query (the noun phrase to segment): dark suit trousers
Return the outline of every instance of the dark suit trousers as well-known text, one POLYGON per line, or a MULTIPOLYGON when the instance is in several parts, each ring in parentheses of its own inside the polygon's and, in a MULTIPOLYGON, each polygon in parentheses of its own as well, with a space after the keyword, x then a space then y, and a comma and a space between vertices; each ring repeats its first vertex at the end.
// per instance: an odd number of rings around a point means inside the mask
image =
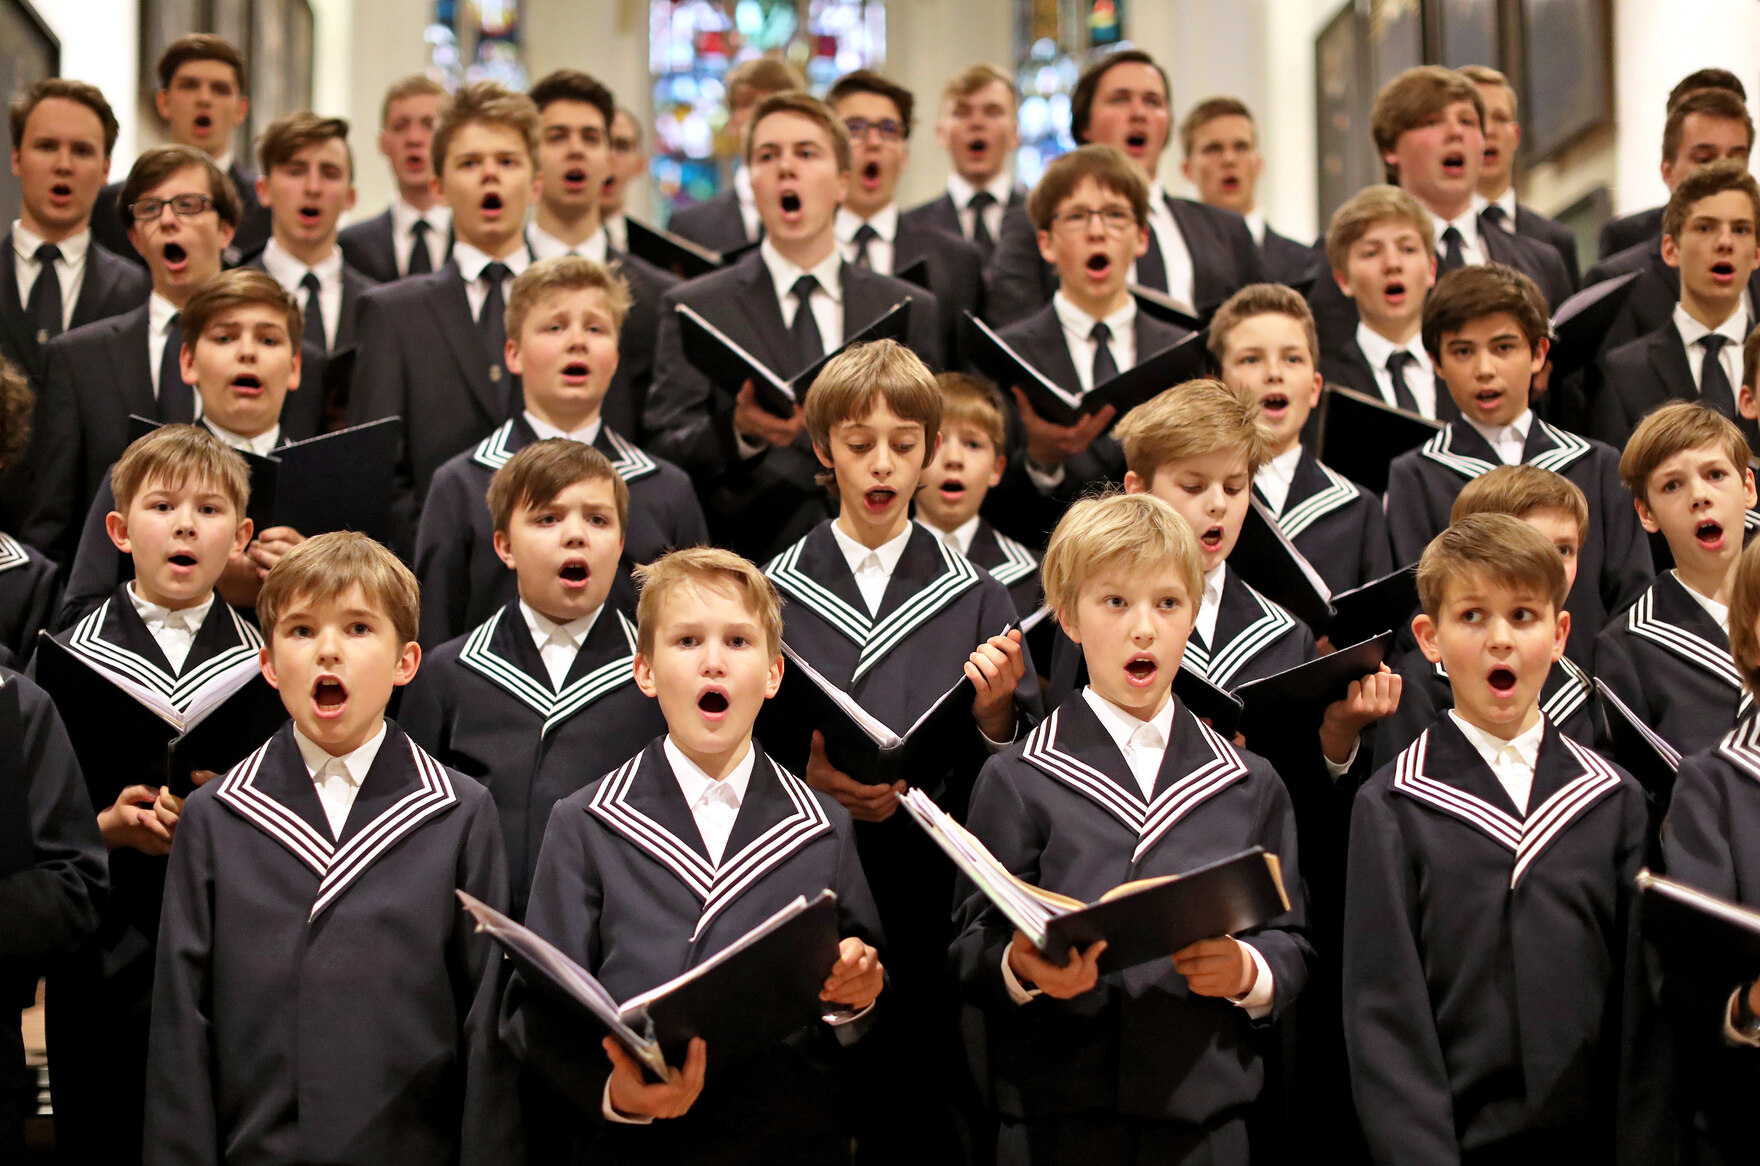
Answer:
POLYGON ((1004 1122, 998 1135, 997 1166, 1246 1166, 1250 1159, 1246 1122, 1238 1116, 1215 1127, 1196 1127, 1108 1114, 1049 1117, 1021 1122, 1004 1122))

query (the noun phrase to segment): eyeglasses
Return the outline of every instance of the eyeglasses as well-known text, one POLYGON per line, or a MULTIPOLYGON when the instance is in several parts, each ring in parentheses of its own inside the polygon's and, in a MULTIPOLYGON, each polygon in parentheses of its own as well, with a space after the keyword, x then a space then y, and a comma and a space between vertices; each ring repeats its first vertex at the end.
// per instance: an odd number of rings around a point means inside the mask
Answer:
POLYGON ((192 218, 216 207, 210 196, 186 192, 168 199, 154 198, 142 198, 130 204, 129 209, 134 220, 138 222, 150 221, 160 217, 165 206, 169 205, 179 218, 192 218))
POLYGON ((1107 232, 1120 234, 1135 226, 1137 222, 1134 212, 1130 209, 1115 206, 1095 209, 1078 209, 1062 212, 1053 217, 1052 224, 1054 230, 1072 234, 1086 230, 1091 218, 1098 216, 1107 232))
POLYGON ((857 117, 846 119, 845 127, 851 139, 861 139, 866 137, 870 131, 877 131, 882 141, 894 142, 903 140, 904 128, 901 122, 890 118, 877 121, 871 121, 864 118, 857 117))

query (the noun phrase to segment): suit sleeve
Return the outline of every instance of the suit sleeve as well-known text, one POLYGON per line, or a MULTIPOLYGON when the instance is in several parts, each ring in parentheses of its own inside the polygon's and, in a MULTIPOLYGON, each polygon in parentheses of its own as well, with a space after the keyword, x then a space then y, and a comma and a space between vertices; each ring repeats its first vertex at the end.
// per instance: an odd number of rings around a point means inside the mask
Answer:
POLYGON ((1051 279, 1051 287, 1046 287, 1045 265, 1039 253, 1036 233, 1024 210, 1017 209, 1006 213, 1002 222, 999 239, 989 269, 985 272, 988 321, 992 327, 1000 329, 1027 317, 1047 303, 1056 287, 1055 275, 1051 279))
POLYGON ((662 299, 654 365, 654 377, 644 410, 643 423, 651 451, 676 463, 698 481, 717 475, 726 463, 726 453, 715 429, 711 397, 713 389, 708 379, 690 364, 683 352, 682 337, 676 311, 678 299, 675 291, 662 299))
POLYGON ((448 662, 432 659, 424 661, 415 678, 402 690, 396 710, 396 722, 418 746, 444 763, 448 763, 450 752, 449 744, 452 715, 456 710, 457 700, 451 690, 448 662))
POLYGON ((30 461, 34 467, 33 500, 29 513, 24 517, 20 537, 59 563, 67 563, 73 554, 79 510, 89 500, 80 496, 82 446, 78 404, 66 347, 56 339, 45 349, 45 371, 35 415, 30 461))
POLYGON ((1386 501, 1386 524, 1394 563, 1404 565, 1417 562, 1430 541, 1438 531, 1447 525, 1445 513, 1439 526, 1432 516, 1425 484, 1414 459, 1403 456, 1394 460, 1390 467, 1386 501))
MULTIPOLYGON (((1657 711, 1650 709, 1644 686, 1630 652, 1621 620, 1617 617, 1595 638, 1592 663, 1595 679, 1604 683, 1611 692, 1640 718, 1648 721, 1657 711)), ((1612 744, 1602 718, 1596 717, 1598 749, 1605 755, 1612 756, 1612 744)))
POLYGON ((1635 421, 1627 416, 1622 397, 1617 387, 1620 383, 1620 373, 1609 364, 1610 353, 1603 355, 1595 370, 1598 375, 1585 377, 1585 390, 1588 400, 1588 414, 1587 435, 1621 450, 1629 439, 1635 421))
POLYGON ((1373 787, 1356 797, 1352 817, 1344 927, 1344 1023, 1353 1095, 1373 1161, 1428 1166, 1458 1166, 1460 1154, 1455 1134, 1453 1101, 1415 932, 1416 876, 1397 818, 1373 787))
POLYGON ((1602 463, 1599 487, 1600 517, 1604 535, 1605 559, 1600 589, 1606 610, 1613 619, 1631 606, 1651 584, 1655 574, 1648 538, 1639 520, 1630 494, 1625 489, 1618 477, 1618 454, 1609 448, 1597 451, 1602 463))
MULTIPOLYGON (((460 1166, 493 1166, 523 1160, 523 1135, 517 1083, 518 1066, 497 1028, 504 983, 500 948, 474 926, 461 908, 454 915, 454 933, 448 956, 458 988, 457 999, 470 1001, 463 1019, 461 1042, 465 1059, 463 1104, 460 1119, 460 1166)), ((493 800, 485 791, 478 797, 458 863, 456 886, 503 911, 508 909, 510 890, 502 836, 493 800)))
MULTIPOLYGON (((964 996, 987 1010, 1010 1010, 1019 1007, 1010 996, 1000 972, 1004 951, 1012 941, 1015 928, 970 879, 961 874, 956 876, 954 921, 957 934, 950 950, 950 960, 964 996)), ((992 757, 980 773, 973 791, 967 827, 1011 873, 1029 883, 1038 884, 1038 859, 1045 841, 1041 830, 1037 828, 1013 778, 1009 754, 992 757)), ((1025 1007, 1054 1007, 1060 1002, 1041 997, 1025 1007)))
POLYGON ((400 426, 400 451, 394 470, 392 500, 389 508, 393 547, 407 554, 413 546, 420 507, 415 488, 415 476, 408 432, 408 370, 392 317, 381 295, 374 292, 361 297, 357 326, 357 341, 352 380, 348 396, 347 425, 351 427, 390 417, 404 418, 400 426))
POLYGON ((482 498, 472 499, 460 478, 444 467, 434 477, 417 526, 413 567, 421 588, 419 640, 428 651, 469 630, 467 625, 472 556, 475 550, 471 517, 472 507, 484 505, 482 498))

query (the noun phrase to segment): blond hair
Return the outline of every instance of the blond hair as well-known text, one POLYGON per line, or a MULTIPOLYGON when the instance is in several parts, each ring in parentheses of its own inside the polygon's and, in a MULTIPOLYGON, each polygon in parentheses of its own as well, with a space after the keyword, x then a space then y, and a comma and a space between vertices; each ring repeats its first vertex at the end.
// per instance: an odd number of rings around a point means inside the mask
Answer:
POLYGON ((416 641, 419 621, 419 584, 409 569, 383 546, 360 532, 340 531, 318 535, 301 542, 280 559, 262 583, 255 607, 260 626, 272 643, 279 619, 299 600, 319 604, 337 601, 353 586, 359 586, 367 603, 382 610, 391 621, 401 644, 416 641))
POLYGON ((730 110, 756 99, 792 90, 806 91, 807 85, 806 78, 795 66, 779 57, 766 55, 753 58, 736 65, 726 73, 723 82, 726 105, 730 110))
POLYGON ((1760 637, 1756 633, 1756 624, 1760 617, 1760 540, 1745 548, 1738 560, 1732 584, 1729 614, 1730 644, 1733 660, 1748 693, 1760 697, 1760 637))
POLYGON ((1222 117, 1237 116, 1245 118, 1252 127, 1256 140, 1256 122, 1249 108, 1240 99, 1229 96, 1218 96, 1205 99, 1193 106, 1179 126, 1179 135, 1183 154, 1188 157, 1192 154, 1197 133, 1207 124, 1222 117))
POLYGON ((1374 227, 1388 221, 1411 225, 1420 234, 1426 254, 1435 254, 1434 228, 1430 215, 1414 196, 1396 186, 1374 185, 1365 188, 1341 205, 1332 215, 1325 238, 1325 248, 1330 269, 1343 272, 1347 268, 1350 249, 1374 227))
POLYGON ((1134 577, 1143 577, 1171 566, 1179 572, 1190 602, 1195 608, 1203 589, 1202 556, 1196 536, 1189 524, 1166 502, 1150 494, 1113 493, 1080 499, 1071 505, 1053 531, 1040 571, 1047 603, 1059 613, 1071 614, 1083 587, 1099 573, 1116 569, 1134 577))
POLYGON ((1512 117, 1519 115, 1519 100, 1517 92, 1504 73, 1485 65, 1474 64, 1461 67, 1456 71, 1477 85, 1498 87, 1504 90, 1509 98, 1512 117))
POLYGON ((520 450, 494 473, 485 495, 496 532, 508 531, 516 508, 539 509, 552 503, 564 490, 580 481, 601 481, 611 483, 620 534, 627 534, 629 494, 627 485, 605 455, 589 444, 565 438, 551 438, 535 442, 520 450))
POLYGON ((546 298, 559 293, 595 289, 601 292, 615 330, 620 331, 634 300, 628 284, 616 268, 578 255, 568 254, 541 261, 531 265, 514 280, 509 291, 505 315, 505 334, 515 342, 519 343, 526 319, 546 298))
POLYGON ((1237 451, 1246 458, 1249 477, 1270 459, 1275 443, 1274 435, 1263 419, 1258 401, 1216 379, 1204 378, 1185 382, 1161 393, 1128 412, 1114 427, 1114 435, 1123 447, 1127 468, 1149 483, 1157 471, 1175 461, 1196 457, 1225 449, 1237 451))
POLYGON ((1526 520, 1539 511, 1553 511, 1567 516, 1576 526, 1579 545, 1587 538, 1589 513, 1585 495, 1577 485, 1556 472, 1528 464, 1498 466, 1469 482, 1457 497, 1450 512, 1450 522, 1455 523, 1473 514, 1500 513, 1526 520))
POLYGON ((1474 579, 1489 582, 1511 590, 1528 589, 1547 596, 1555 615, 1562 610, 1568 592, 1563 562, 1558 549, 1526 521, 1506 513, 1477 513, 1454 522, 1428 544, 1419 562, 1417 581, 1423 612, 1433 620, 1440 619, 1450 583, 1474 579))
POLYGON ((1013 78, 998 67, 987 63, 978 63, 970 66, 956 73, 948 80, 942 92, 942 103, 949 103, 972 96, 992 83, 999 83, 1006 87, 1013 99, 1018 101, 1013 78))
POLYGON ((445 87, 438 81, 424 74, 409 74, 395 81, 388 87, 382 100, 380 124, 382 129, 387 126, 392 105, 398 101, 417 96, 437 96, 444 101, 447 95, 445 87))
MULTIPOLYGON (((922 463, 925 468, 933 459, 935 442, 942 420, 942 394, 932 371, 908 348, 890 339, 851 346, 828 362, 810 387, 804 405, 806 426, 813 444, 830 457, 832 431, 839 423, 863 420, 882 399, 901 420, 920 422, 925 434, 922 463)), ((828 472, 819 476, 829 485, 828 472)))
POLYGON ((1247 319, 1263 315, 1278 315, 1290 318, 1303 327, 1311 362, 1317 365, 1319 360, 1319 344, 1315 322, 1311 311, 1303 295, 1283 284, 1260 283, 1245 286, 1228 299, 1214 314, 1208 330, 1208 350, 1219 366, 1226 355, 1228 338, 1233 329, 1247 319))
POLYGON ((211 484, 232 503, 236 519, 243 520, 250 496, 249 468, 241 456, 204 427, 187 424, 171 424, 160 427, 131 443, 111 469, 111 485, 116 511, 126 514, 139 492, 156 480, 175 490, 192 481, 211 484))
POLYGON ((540 116, 536 104, 527 95, 513 92, 493 81, 478 81, 463 85, 442 109, 431 139, 430 164, 434 175, 442 175, 451 140, 467 125, 484 124, 509 129, 520 135, 525 144, 529 161, 536 168, 540 116))
POLYGON ((1746 473, 1750 463, 1750 448, 1739 427, 1721 413, 1695 402, 1673 401, 1656 408, 1641 420, 1626 443, 1618 466, 1621 482, 1637 501, 1649 505, 1648 491, 1650 475, 1664 462, 1682 452, 1714 444, 1726 455, 1738 474, 1746 473))
POLYGON ((986 435, 997 453, 1006 453, 1006 423, 1002 398, 993 384, 976 376, 955 372, 939 373, 935 379, 941 394, 942 404, 941 432, 955 424, 966 424, 978 429, 986 435))
POLYGON ((763 628, 767 656, 779 656, 783 639, 782 600, 773 583, 752 562, 730 551, 713 547, 695 547, 672 551, 649 564, 634 567, 631 574, 641 590, 637 606, 638 652, 651 660, 659 630, 658 624, 665 600, 680 587, 713 588, 736 593, 763 628))
MULTIPOLYGON (((1453 104, 1464 102, 1472 105, 1481 128, 1486 120, 1483 97, 1474 82, 1457 71, 1436 65, 1426 65, 1405 70, 1382 87, 1374 100, 1370 120, 1371 133, 1377 152, 1384 157, 1395 151, 1398 140, 1404 133, 1418 127, 1453 104)), ((1384 161, 1384 173, 1388 183, 1399 184, 1398 166, 1384 161)))
POLYGON ((742 151, 745 162, 750 166, 752 159, 752 145, 758 126, 767 118, 776 114, 794 114, 813 122, 828 134, 838 172, 846 174, 852 167, 852 145, 848 131, 843 122, 824 102, 805 92, 790 90, 772 94, 761 101, 752 115, 742 151))

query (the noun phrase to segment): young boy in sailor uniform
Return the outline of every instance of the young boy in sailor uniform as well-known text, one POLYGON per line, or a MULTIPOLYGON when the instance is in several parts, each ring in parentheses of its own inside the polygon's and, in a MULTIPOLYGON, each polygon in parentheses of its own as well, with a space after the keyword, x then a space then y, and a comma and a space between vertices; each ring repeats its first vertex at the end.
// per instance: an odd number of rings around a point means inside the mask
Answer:
POLYGON ((859 863, 847 812, 775 762, 752 735, 758 711, 780 686, 782 621, 778 593, 753 565, 726 550, 699 548, 677 551, 640 570, 636 684, 663 712, 666 730, 621 766, 556 804, 540 853, 526 924, 592 973, 616 999, 627 1000, 699 965, 794 900, 830 888, 838 896, 840 955, 821 991, 824 1019, 747 1062, 715 1075, 716 1050, 698 1039, 665 1083, 648 1083, 634 1060, 609 1036, 600 1050, 577 1039, 578 1028, 515 977, 502 1030, 516 1050, 580 1108, 577 1148, 592 1162, 649 1166, 749 1163, 847 1164, 854 1097, 843 1080, 841 1049, 862 1035, 883 982, 878 919, 859 863))
POLYGON ((570 254, 534 264, 512 282, 506 316, 507 368, 520 379, 524 408, 471 449, 448 460, 434 475, 417 535, 414 568, 423 588, 421 641, 428 650, 477 626, 516 598, 514 575, 496 553, 491 516, 482 503, 492 475, 520 450, 543 438, 568 438, 594 446, 610 461, 627 487, 629 516, 622 535, 630 563, 648 562, 671 548, 707 543, 707 526, 689 478, 681 469, 638 448, 630 437, 606 426, 601 410, 620 364, 619 335, 632 304, 628 282, 610 267, 570 254))
POLYGON ((185 804, 167 884, 153 1003, 146 1134, 147 1163, 216 1163, 243 1160, 384 1164, 517 1161, 520 1134, 510 1061, 496 1038, 496 951, 458 906, 455 889, 505 908, 507 884, 496 806, 482 785, 437 763, 383 715, 389 698, 417 672, 418 584, 390 552, 359 533, 337 532, 306 540, 276 563, 258 597, 257 611, 269 643, 259 653, 262 673, 278 690, 293 720, 225 776, 202 787, 185 804))
POLYGON ((1540 710, 1539 695, 1572 630, 1559 549, 1529 523, 1505 514, 1475 514, 1450 526, 1427 548, 1418 570, 1423 609, 1412 625, 1424 656, 1447 667, 1454 705, 1358 792, 1352 820, 1345 911, 1344 1018, 1355 1104, 1375 1163, 1536 1163, 1559 1160, 1612 1161, 1616 1137, 1621 982, 1634 877, 1644 856, 1648 814, 1643 790, 1629 775, 1562 733, 1540 710))
POLYGON ((1232 745, 1194 717, 1170 692, 1198 609, 1203 564, 1197 538, 1174 510, 1153 496, 1115 496, 1076 502, 1053 534, 1043 567, 1047 595, 1067 635, 1082 647, 1090 681, 1023 740, 986 764, 974 792, 968 826, 1011 872, 1050 891, 1090 901, 1128 880, 1180 873, 1258 845, 1278 855, 1293 908, 1252 933, 1204 940, 1175 953, 1171 961, 1098 976, 1099 943, 1059 965, 1047 961, 968 883, 960 887, 952 959, 966 996, 984 1010, 1000 1128, 997 1159, 1006 1166, 1101 1162, 1246 1163, 1246 1112, 1262 1089, 1267 1031, 1303 988, 1309 961, 1293 808, 1283 783, 1267 762, 1232 745))

